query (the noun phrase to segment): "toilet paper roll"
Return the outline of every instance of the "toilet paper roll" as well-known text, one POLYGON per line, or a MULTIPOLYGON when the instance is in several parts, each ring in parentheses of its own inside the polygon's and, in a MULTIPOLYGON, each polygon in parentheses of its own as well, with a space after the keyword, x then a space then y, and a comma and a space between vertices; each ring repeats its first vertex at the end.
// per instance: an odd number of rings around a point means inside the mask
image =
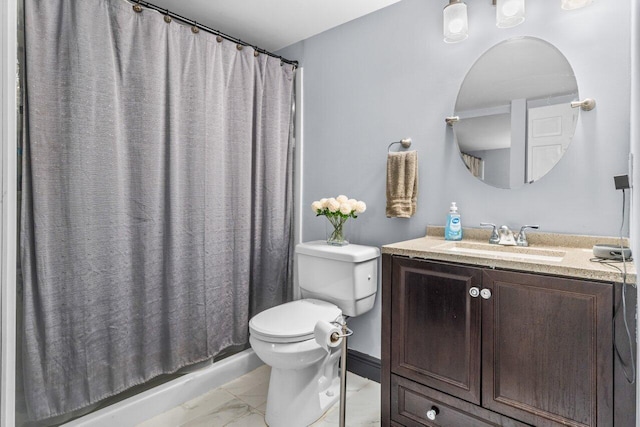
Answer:
POLYGON ((314 329, 314 333, 316 342, 323 348, 326 350, 340 345, 342 341, 341 337, 337 338, 337 340, 332 339, 332 335, 334 334, 341 335, 341 329, 328 321, 321 320, 316 323, 314 329))

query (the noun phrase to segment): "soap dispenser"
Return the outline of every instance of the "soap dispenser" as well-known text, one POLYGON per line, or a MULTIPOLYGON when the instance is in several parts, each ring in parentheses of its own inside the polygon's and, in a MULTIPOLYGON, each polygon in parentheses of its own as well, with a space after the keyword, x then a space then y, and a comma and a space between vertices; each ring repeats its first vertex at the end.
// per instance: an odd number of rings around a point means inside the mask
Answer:
POLYGON ((457 210, 456 202, 452 202, 450 208, 447 218, 445 229, 445 240, 457 241, 462 240, 462 230, 461 217, 457 210))

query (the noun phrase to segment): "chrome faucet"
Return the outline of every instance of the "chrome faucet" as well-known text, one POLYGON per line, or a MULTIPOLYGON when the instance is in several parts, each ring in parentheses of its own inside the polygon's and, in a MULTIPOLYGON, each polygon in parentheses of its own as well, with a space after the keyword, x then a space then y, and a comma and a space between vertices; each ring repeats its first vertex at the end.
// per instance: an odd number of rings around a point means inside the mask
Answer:
POLYGON ((516 244, 519 246, 523 246, 525 247, 529 246, 529 245, 526 234, 525 233, 525 229, 529 228, 532 229, 539 229, 539 225, 526 225, 522 226, 516 240, 516 244))
POLYGON ((481 228, 482 227, 492 227, 492 230, 491 235, 489 239, 489 243, 492 244, 498 244, 500 240, 500 236, 498 234, 496 229, 496 225, 491 223, 480 223, 481 228))
POLYGON ((516 243, 513 232, 505 225, 504 225, 500 227, 499 232, 499 236, 500 238, 498 244, 508 246, 514 246, 517 244, 516 243))
POLYGON ((495 224, 482 222, 479 226, 484 227, 492 227, 492 231, 489 240, 489 244, 498 244, 508 246, 514 246, 514 245, 526 247, 529 245, 525 231, 525 229, 539 229, 539 225, 525 225, 521 227, 519 233, 516 235, 510 230, 508 226, 504 225, 500 227, 498 232, 495 224))

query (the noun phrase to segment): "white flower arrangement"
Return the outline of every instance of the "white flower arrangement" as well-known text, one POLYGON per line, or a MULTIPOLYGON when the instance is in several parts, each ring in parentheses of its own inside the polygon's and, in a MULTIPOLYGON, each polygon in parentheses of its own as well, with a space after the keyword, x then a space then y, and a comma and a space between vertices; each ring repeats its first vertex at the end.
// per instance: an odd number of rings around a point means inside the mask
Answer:
POLYGON ((343 224, 350 218, 357 218, 357 215, 366 211, 366 206, 365 202, 354 199, 350 199, 344 195, 340 195, 334 198, 324 198, 313 202, 311 206, 317 216, 326 216, 335 229, 327 240, 328 244, 341 245, 349 244, 344 238, 343 224))

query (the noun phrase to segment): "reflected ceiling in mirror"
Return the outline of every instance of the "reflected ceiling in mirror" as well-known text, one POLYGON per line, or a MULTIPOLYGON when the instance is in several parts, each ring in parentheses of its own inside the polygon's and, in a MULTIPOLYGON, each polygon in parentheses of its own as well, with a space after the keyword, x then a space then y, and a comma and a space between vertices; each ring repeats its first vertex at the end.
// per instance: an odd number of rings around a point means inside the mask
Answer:
POLYGON ((578 90, 575 75, 568 61, 560 51, 548 42, 532 37, 520 37, 503 41, 491 48, 478 59, 467 74, 461 86, 455 106, 455 115, 460 118, 454 125, 455 136, 463 161, 472 174, 486 183, 499 188, 516 188, 535 181, 545 175, 559 161, 572 140, 579 110, 571 107, 570 103, 578 98, 578 90))

